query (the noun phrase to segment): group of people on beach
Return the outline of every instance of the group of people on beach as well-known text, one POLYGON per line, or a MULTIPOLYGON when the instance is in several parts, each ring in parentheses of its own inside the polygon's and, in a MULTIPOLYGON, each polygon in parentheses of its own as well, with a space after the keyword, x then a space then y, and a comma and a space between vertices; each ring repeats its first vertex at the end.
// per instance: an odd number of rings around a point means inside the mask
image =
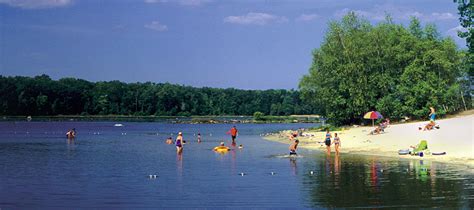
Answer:
MULTIPOLYGON (((436 117, 436 112, 435 108, 431 106, 430 108, 429 106, 430 112, 428 116, 429 118, 429 122, 425 125, 422 127, 418 127, 419 130, 427 131, 432 130, 435 128, 439 129, 439 125, 437 125, 435 121, 436 117)), ((384 133, 386 128, 390 125, 390 120, 391 119, 387 118, 383 120, 382 121, 378 126, 376 126, 374 130, 369 133, 372 134, 372 135, 384 133)))
MULTIPOLYGON (((329 156, 331 152, 331 146, 334 145, 336 154, 337 155, 339 154, 341 145, 341 140, 337 133, 334 133, 334 139, 328 128, 324 137, 324 141, 319 143, 326 145, 327 153, 329 156)), ((290 144, 289 148, 290 152, 289 155, 297 155, 296 151, 299 143, 297 136, 302 136, 301 132, 297 131, 293 131, 289 136, 290 144)), ((435 124, 436 114, 434 107, 430 107, 430 115, 429 113, 430 123, 426 124, 423 130, 431 130, 434 128, 439 128, 439 126, 435 124)), ((369 133, 371 134, 380 134, 384 132, 386 128, 390 125, 390 120, 391 119, 387 118, 382 120, 380 124, 374 130, 369 133)), ((419 129, 422 130, 421 126, 419 129)))
POLYGON ((370 134, 374 135, 384 133, 386 128, 390 125, 390 119, 388 118, 384 119, 383 119, 381 123, 377 126, 376 125, 375 130, 371 131, 371 133, 370 134))

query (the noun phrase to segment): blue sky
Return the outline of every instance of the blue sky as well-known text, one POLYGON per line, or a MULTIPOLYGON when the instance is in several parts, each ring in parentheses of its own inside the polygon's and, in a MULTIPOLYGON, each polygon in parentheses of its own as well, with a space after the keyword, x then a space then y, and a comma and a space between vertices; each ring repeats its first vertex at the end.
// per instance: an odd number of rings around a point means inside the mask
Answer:
POLYGON ((328 21, 339 19, 350 10, 355 11, 375 23, 383 19, 385 12, 390 13, 397 23, 407 24, 410 16, 418 16, 423 23, 436 23, 441 34, 453 37, 460 48, 465 46, 465 41, 456 37, 456 32, 459 28, 457 5, 450 0, 407 0, 395 1, 367 0, 352 1, 314 0, 220 0, 56 0, 0 0, 0 75, 30 75, 49 74, 52 78, 73 77, 96 81, 120 80, 127 82, 166 82, 203 87, 230 87, 246 89, 297 88, 300 78, 307 73, 312 60, 311 51, 322 43, 328 21))

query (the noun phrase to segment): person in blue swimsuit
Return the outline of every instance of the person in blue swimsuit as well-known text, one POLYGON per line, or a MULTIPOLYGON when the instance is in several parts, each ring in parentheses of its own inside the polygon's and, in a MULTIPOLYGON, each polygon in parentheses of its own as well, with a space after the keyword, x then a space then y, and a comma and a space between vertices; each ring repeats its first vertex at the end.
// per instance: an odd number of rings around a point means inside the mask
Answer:
POLYGON ((325 144, 327 147, 327 154, 330 155, 331 150, 330 145, 331 147, 331 140, 332 136, 330 132, 329 133, 329 129, 328 128, 325 136, 325 144))
POLYGON ((436 115, 435 108, 434 107, 430 107, 430 111, 429 118, 430 116, 430 121, 435 121, 436 115))

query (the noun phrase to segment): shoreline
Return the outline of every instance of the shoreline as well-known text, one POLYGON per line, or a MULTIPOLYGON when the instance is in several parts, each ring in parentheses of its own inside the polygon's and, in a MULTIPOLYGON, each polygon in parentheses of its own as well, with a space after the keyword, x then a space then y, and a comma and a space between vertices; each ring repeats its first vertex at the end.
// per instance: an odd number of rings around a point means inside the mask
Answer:
POLYGON ((234 124, 232 123, 241 124, 251 124, 274 123, 320 123, 319 119, 314 119, 306 115, 276 116, 265 116, 269 119, 261 120, 255 120, 253 116, 234 115, 228 115, 218 116, 214 115, 204 116, 143 116, 121 115, 56 115, 54 116, 0 116, 0 122, 17 121, 31 121, 35 122, 50 121, 110 121, 133 122, 166 122, 176 124, 234 124))
MULTIPOLYGON (((374 135, 368 133, 374 129, 370 126, 361 126, 346 128, 340 131, 332 131, 331 134, 337 133, 341 140, 340 153, 346 153, 364 155, 389 157, 407 159, 424 159, 432 161, 454 164, 466 165, 470 168, 474 168, 474 149, 473 130, 474 114, 472 110, 463 114, 445 119, 437 120, 436 123, 440 125, 440 129, 436 129, 429 131, 418 130, 419 127, 427 123, 427 121, 421 122, 413 122, 391 125, 385 129, 385 133, 374 135), (423 157, 408 155, 399 155, 398 150, 403 149, 407 149, 412 145, 418 144, 422 140, 427 140, 429 152, 446 152, 446 155, 425 155, 423 157)), ((325 132, 315 131, 304 131, 302 136, 297 137, 300 142, 298 147, 310 150, 318 150, 325 153, 327 147, 323 144, 325 132)), ((290 131, 281 131, 278 133, 262 137, 267 140, 286 144, 290 144, 287 136, 290 131)), ((334 145, 331 145, 331 154, 335 153, 334 145)))

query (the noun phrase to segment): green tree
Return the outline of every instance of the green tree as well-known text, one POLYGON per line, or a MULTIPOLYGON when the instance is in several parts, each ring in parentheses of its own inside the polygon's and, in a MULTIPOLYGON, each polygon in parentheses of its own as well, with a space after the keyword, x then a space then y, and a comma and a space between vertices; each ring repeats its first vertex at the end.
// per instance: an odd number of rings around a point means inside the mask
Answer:
POLYGON ((167 83, 163 84, 157 84, 152 82, 127 84, 119 81, 101 82, 93 82, 72 78, 63 78, 56 81, 51 79, 46 75, 34 77, 4 77, 0 75, 0 115, 85 115, 89 114, 94 115, 98 114, 105 115, 151 115, 172 116, 179 115, 183 116, 196 115, 251 115, 256 112, 261 112, 266 115, 272 114, 277 115, 303 114, 310 113, 311 109, 301 101, 299 92, 291 90, 242 90, 230 88, 226 89, 212 88, 198 88, 167 83))
POLYGON ((427 106, 436 106, 440 113, 456 111, 460 109, 463 88, 460 84, 465 80, 460 69, 462 65, 462 54, 450 38, 442 38, 434 25, 428 25, 423 28, 418 19, 413 17, 408 28, 393 23, 388 16, 385 21, 373 26, 365 19, 356 16, 355 12, 350 12, 340 21, 329 22, 329 28, 321 47, 313 51, 313 63, 307 75, 303 76, 299 85, 302 99, 316 110, 335 124, 346 124, 360 122, 363 114, 368 111, 376 109, 380 111, 387 117, 398 118, 405 116, 421 118, 427 115, 427 106), (451 111, 445 108, 449 104, 451 111))

